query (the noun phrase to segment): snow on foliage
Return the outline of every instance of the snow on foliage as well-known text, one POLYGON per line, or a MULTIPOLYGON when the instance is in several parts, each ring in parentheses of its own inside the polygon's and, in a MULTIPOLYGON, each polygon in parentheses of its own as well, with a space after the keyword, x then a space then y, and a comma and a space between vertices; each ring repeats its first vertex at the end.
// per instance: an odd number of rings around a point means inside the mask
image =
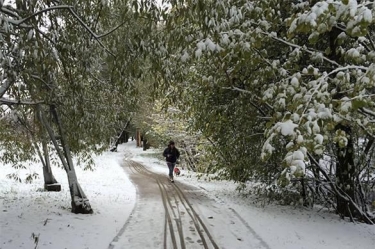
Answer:
POLYGON ((298 125, 293 123, 291 120, 288 120, 284 122, 280 122, 274 127, 277 127, 276 130, 281 132, 280 133, 284 136, 295 136, 295 128, 299 126, 298 125))
POLYGON ((142 46, 146 55, 153 60, 153 78, 163 86, 162 94, 172 103, 177 102, 181 109, 189 109, 182 113, 188 120, 192 131, 198 131, 211 140, 214 150, 215 161, 221 161, 226 173, 233 172, 235 180, 243 181, 257 176, 249 162, 254 158, 258 159, 260 153, 268 173, 269 165, 276 165, 273 177, 286 179, 285 186, 290 179, 315 176, 311 166, 320 167, 313 159, 318 159, 328 153, 336 155, 338 147, 344 149, 352 143, 350 129, 360 136, 375 136, 373 89, 375 85, 375 61, 373 25, 373 3, 369 1, 340 0, 312 1, 291 1, 273 0, 251 1, 218 0, 214 1, 171 1, 171 9, 160 13, 166 24, 166 31, 155 32, 148 37, 157 45, 153 47, 142 46), (249 149, 260 140, 251 136, 265 134, 257 147, 263 150, 254 152, 249 149), (245 153, 240 158, 231 153, 232 148, 245 153), (239 160, 247 161, 240 165, 239 160), (246 175, 243 180, 240 175, 246 175))
MULTIPOLYGON (((277 84, 270 84, 265 89, 262 99, 273 106, 279 112, 273 120, 275 124, 266 132, 268 138, 266 144, 263 148, 263 155, 269 155, 272 150, 267 149, 280 135, 288 142, 286 148, 289 152, 284 159, 291 170, 291 174, 298 172, 298 168, 304 168, 302 162, 293 164, 292 155, 305 145, 310 145, 305 148, 312 154, 320 155, 324 152, 326 139, 323 138, 338 124, 344 121, 354 122, 368 117, 359 117, 354 111, 364 107, 375 107, 371 101, 370 87, 374 87, 374 60, 367 59, 374 52, 366 49, 364 44, 369 44, 369 40, 363 36, 367 32, 366 27, 372 23, 372 13, 367 4, 357 4, 357 0, 343 1, 319 1, 310 7, 306 4, 298 4, 293 7, 301 10, 292 17, 286 19, 290 23, 288 32, 291 37, 304 33, 315 34, 310 37, 311 42, 316 43, 315 37, 328 32, 340 23, 343 30, 337 38, 339 41, 351 39, 345 34, 352 36, 360 36, 360 39, 353 43, 353 47, 341 47, 341 52, 346 54, 346 61, 341 61, 342 66, 328 58, 326 51, 314 51, 306 45, 300 46, 296 44, 297 40, 286 41, 278 38, 274 38, 293 49, 288 60, 297 60, 301 57, 301 53, 310 53, 313 64, 301 69, 300 73, 280 73, 281 78, 277 84), (347 93, 342 98, 337 98, 338 91, 347 93), (321 63, 327 63, 328 68, 321 67, 321 63), (357 82, 356 87, 353 88, 352 82, 357 82), (278 120, 288 118, 285 122, 278 120)), ((341 147, 345 147, 348 141, 345 132, 338 130, 334 139, 341 147)), ((286 72, 282 67, 289 65, 287 61, 278 71, 286 72)), ((375 129, 367 124, 366 132, 375 129)))
MULTIPOLYGON (((262 158, 266 159, 275 152, 282 140, 288 155, 300 151, 314 155, 322 155, 326 150, 327 143, 332 142, 327 139, 342 122, 356 123, 363 132, 374 134, 375 129, 369 121, 373 119, 370 114, 374 108, 371 90, 375 85, 375 53, 372 40, 368 35, 368 27, 373 24, 373 11, 372 4, 366 1, 346 0, 334 0, 318 1, 312 4, 306 1, 285 2, 277 0, 253 1, 227 1, 219 0, 207 4, 206 8, 190 8, 176 3, 174 7, 186 11, 185 21, 191 24, 184 32, 183 39, 189 36, 189 41, 181 45, 181 61, 186 62, 189 53, 204 64, 198 64, 199 80, 203 79, 211 87, 221 81, 220 76, 229 81, 226 85, 217 85, 225 89, 232 88, 243 90, 238 84, 242 80, 250 99, 257 100, 257 105, 264 105, 271 111, 267 117, 270 121, 265 132, 266 141, 262 148, 262 158), (247 67, 252 72, 247 80, 234 78, 240 78, 247 67), (365 115, 358 115, 358 110, 371 110, 365 115), (333 42, 328 41, 330 36, 336 36, 333 42), (252 91, 259 88, 259 92, 252 91)), ((305 155, 303 159, 286 160, 287 164, 291 170, 291 175, 303 173, 305 169, 304 163, 310 161, 305 155)), ((337 143, 341 146, 346 144, 345 135, 340 132, 335 135, 337 143)), ((176 31, 170 38, 172 43, 182 30, 175 26, 176 31)), ((181 77, 183 82, 187 74, 182 73, 181 77)), ((177 76, 170 72, 170 80, 177 76)), ((176 14, 170 21, 179 19, 176 14)))

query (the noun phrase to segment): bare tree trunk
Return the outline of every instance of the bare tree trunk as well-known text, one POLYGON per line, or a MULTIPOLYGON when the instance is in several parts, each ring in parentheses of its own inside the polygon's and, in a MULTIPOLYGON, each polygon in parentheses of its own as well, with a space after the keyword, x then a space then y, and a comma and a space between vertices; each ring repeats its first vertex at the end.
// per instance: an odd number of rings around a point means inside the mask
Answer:
MULTIPOLYGON (((338 160, 336 170, 336 182, 337 186, 345 192, 345 194, 355 201, 355 191, 356 187, 355 180, 356 167, 354 163, 354 148, 353 144, 351 128, 349 126, 337 125, 336 129, 344 130, 348 137, 348 142, 346 148, 341 148, 337 144, 337 156, 338 160)), ((337 199, 337 211, 341 216, 353 218, 353 217, 357 216, 356 211, 352 204, 345 199, 338 196, 337 199)))
POLYGON ((53 184, 57 182, 54 177, 51 170, 49 155, 47 146, 47 142, 43 138, 42 144, 44 161, 43 168, 45 184, 53 184))
POLYGON ((137 128, 136 131, 136 146, 139 147, 141 146, 141 138, 140 129, 137 128))
POLYGON ((145 151, 150 148, 150 146, 148 142, 148 141, 144 135, 143 140, 143 145, 142 143, 143 148, 143 151, 145 151))
POLYGON ((50 165, 48 150, 46 142, 45 137, 42 138, 43 154, 42 153, 39 148, 34 130, 33 130, 25 117, 21 117, 17 114, 17 118, 20 123, 24 126, 28 133, 29 137, 32 142, 33 146, 36 151, 43 166, 44 185, 44 189, 48 191, 54 191, 58 192, 61 191, 61 185, 59 184, 58 183, 53 174, 50 165))
POLYGON ((44 189, 48 191, 61 191, 61 184, 58 183, 54 176, 52 172, 47 144, 46 138, 43 138, 42 143, 43 152, 44 160, 43 168, 44 184, 44 189))
POLYGON ((114 145, 110 150, 112 152, 117 151, 118 143, 119 145, 122 139, 127 140, 125 142, 129 141, 128 140, 128 136, 126 130, 130 123, 130 118, 126 123, 123 129, 117 138, 114 145), (124 138, 125 135, 125 139, 124 138))
MULTIPOLYGON (((39 147, 35 141, 33 141, 33 146, 36 151, 43 166, 44 187, 45 190, 50 191, 57 191, 55 192, 61 191, 61 186, 57 181, 54 176, 51 169, 49 160, 49 156, 48 154, 46 158, 46 153, 43 148, 43 155, 42 153, 39 148, 39 147)), ((43 146, 44 147, 45 142, 43 142, 43 146)))
POLYGON ((71 196, 71 205, 73 213, 79 213, 86 214, 93 213, 90 203, 82 189, 79 185, 75 170, 71 155, 70 150, 67 143, 66 136, 63 130, 61 122, 55 106, 51 106, 51 111, 55 119, 59 132, 59 136, 61 140, 62 150, 60 147, 56 139, 56 137, 51 127, 48 123, 46 119, 40 106, 38 106, 38 112, 43 124, 47 131, 52 141, 60 159, 67 173, 68 178, 68 182, 71 196))

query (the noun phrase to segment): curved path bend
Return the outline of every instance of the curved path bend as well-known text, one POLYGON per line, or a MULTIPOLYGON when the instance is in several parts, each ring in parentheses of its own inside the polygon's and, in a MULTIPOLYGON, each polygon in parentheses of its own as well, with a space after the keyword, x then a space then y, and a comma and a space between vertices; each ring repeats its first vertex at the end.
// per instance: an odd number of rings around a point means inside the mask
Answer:
POLYGON ((133 161, 125 161, 124 169, 129 175, 137 190, 137 200, 133 211, 126 223, 111 243, 108 249, 123 249, 127 248, 136 249, 152 248, 169 249, 252 249, 270 249, 268 245, 234 209, 219 207, 215 201, 207 197, 201 189, 184 184, 176 179, 175 183, 171 183, 166 175, 157 174, 149 170, 141 164, 133 161))

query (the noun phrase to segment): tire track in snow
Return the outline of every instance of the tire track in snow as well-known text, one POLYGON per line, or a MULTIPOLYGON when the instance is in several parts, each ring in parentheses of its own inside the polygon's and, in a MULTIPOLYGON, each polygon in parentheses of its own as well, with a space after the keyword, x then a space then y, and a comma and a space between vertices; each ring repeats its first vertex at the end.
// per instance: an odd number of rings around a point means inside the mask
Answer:
MULTIPOLYGON (((206 225, 203 221, 199 216, 195 210, 182 190, 174 183, 171 183, 172 187, 175 191, 181 203, 184 207, 186 211, 189 215, 201 239, 204 248, 207 249, 211 248, 207 242, 210 241, 210 243, 214 249, 219 249, 219 247, 213 238, 208 229, 206 225), (203 229, 202 231, 201 226, 203 229), (207 240, 206 238, 207 235, 207 240)), ((165 178, 149 170, 142 165, 134 162, 133 163, 137 165, 137 168, 143 171, 145 175, 151 176, 155 179, 160 182, 160 178, 165 178)), ((180 239, 183 239, 182 224, 181 225, 181 231, 179 231, 180 239)), ((168 194, 168 191, 164 191, 168 194)), ((181 213, 179 210, 179 216, 181 213)), ((180 221, 181 224, 181 218, 180 221)), ((181 247, 184 248, 186 247, 181 247)))
POLYGON ((178 248, 177 245, 175 233, 170 214, 170 212, 167 205, 168 200, 167 193, 163 187, 162 184, 159 179, 143 169, 141 165, 131 161, 131 165, 135 171, 136 170, 139 173, 148 177, 155 180, 159 188, 161 195, 164 208, 165 212, 165 222, 168 226, 165 225, 164 230, 164 249, 168 249, 167 242, 167 227, 169 227, 170 235, 172 242, 172 243, 173 248, 178 248))
POLYGON ((194 209, 188 200, 185 195, 178 186, 174 184, 173 187, 177 192, 177 194, 188 212, 190 216, 193 220, 196 228, 198 232, 202 239, 205 248, 209 248, 202 232, 199 226, 201 225, 203 229, 206 233, 208 238, 211 242, 212 246, 216 249, 218 249, 219 248, 208 230, 207 227, 194 209), (186 207, 185 203, 186 204, 188 205, 186 207))
MULTIPOLYGON (((182 225, 181 223, 180 214, 178 217, 171 202, 170 197, 167 193, 169 192, 166 189, 166 188, 165 184, 161 184, 162 188, 163 188, 164 192, 167 196, 166 198, 168 202, 169 206, 172 211, 173 216, 176 224, 180 239, 181 248, 184 249, 186 249, 183 233, 182 225)), ((179 215, 179 211, 177 207, 178 212, 179 215)), ((177 202, 176 205, 177 206, 177 202)))

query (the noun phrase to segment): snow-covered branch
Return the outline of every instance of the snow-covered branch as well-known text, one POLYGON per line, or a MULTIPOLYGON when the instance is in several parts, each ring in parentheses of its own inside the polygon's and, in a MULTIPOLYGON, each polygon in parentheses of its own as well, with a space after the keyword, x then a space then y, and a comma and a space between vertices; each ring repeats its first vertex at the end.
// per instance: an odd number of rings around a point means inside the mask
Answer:
POLYGON ((6 14, 15 18, 19 18, 19 15, 15 12, 14 12, 6 7, 8 7, 9 6, 4 7, 3 5, 0 9, 0 12, 2 12, 6 14))
POLYGON ((375 50, 375 45, 370 35, 368 34, 367 33, 366 37, 368 40, 373 50, 375 50))
MULTIPOLYGON (((263 31, 260 31, 261 34, 266 35, 273 39, 291 47, 300 49, 300 50, 310 54, 312 55, 317 52, 315 52, 310 50, 302 46, 300 46, 291 42, 285 41, 287 40, 282 39, 263 31)), ((327 62, 335 66, 340 67, 340 63, 339 65, 337 62, 330 59, 325 56, 322 55, 322 59, 327 62)))
POLYGON ((363 113, 373 117, 375 117, 375 112, 370 110, 366 108, 361 108, 361 110, 360 108, 361 112, 363 112, 363 113))
POLYGON ((349 66, 340 67, 333 70, 325 76, 324 76, 325 78, 329 76, 338 72, 347 70, 356 69, 367 71, 368 69, 368 67, 357 65, 347 65, 349 66))
POLYGON ((238 91, 244 93, 252 95, 254 94, 250 91, 236 87, 223 87, 223 89, 238 91))
POLYGON ((0 98, 0 105, 34 105, 41 104, 44 102, 42 101, 37 102, 30 100, 13 100, 4 98, 0 98))
MULTIPOLYGON (((324 74, 318 79, 319 83, 316 87, 314 91, 310 96, 308 101, 305 105, 304 111, 301 113, 305 114, 309 107, 310 109, 310 104, 313 99, 314 95, 318 93, 318 92, 325 80, 325 79, 334 74, 339 73, 337 72, 353 69, 357 69, 364 70, 364 71, 368 70, 368 67, 361 66, 357 65, 347 65, 349 66, 341 67, 337 68, 333 70, 327 74, 327 73, 324 74)), ((299 124, 300 125, 302 121, 302 119, 300 119, 299 124)))
POLYGON ((12 82, 8 79, 7 78, 3 84, 2 82, 2 85, 0 87, 0 98, 2 98, 6 92, 10 87, 12 84, 12 82))

